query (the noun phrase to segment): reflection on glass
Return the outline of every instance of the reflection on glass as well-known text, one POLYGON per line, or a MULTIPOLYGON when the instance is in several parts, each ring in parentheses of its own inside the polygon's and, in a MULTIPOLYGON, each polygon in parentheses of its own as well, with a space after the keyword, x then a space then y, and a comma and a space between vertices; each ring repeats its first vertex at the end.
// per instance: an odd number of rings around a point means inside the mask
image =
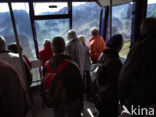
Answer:
POLYGON ((34 43, 33 39, 31 26, 29 12, 28 13, 29 9, 28 11, 29 8, 28 3, 12 3, 12 6, 15 19, 16 25, 17 30, 20 43, 23 48, 23 53, 28 56, 30 60, 35 59, 36 59, 36 57, 34 43))
POLYGON ((46 15, 61 14, 68 14, 68 9, 67 2, 63 2, 57 3, 59 2, 55 3, 57 2, 51 2, 53 3, 49 2, 47 3, 35 3, 33 4, 35 13, 35 15, 46 15))
MULTIPOLYGON (((122 34, 124 40, 124 44, 122 49, 120 53, 120 56, 125 57, 127 57, 127 55, 129 51, 130 42, 131 36, 131 31, 132 15, 132 11, 133 5, 132 3, 129 3, 120 5, 116 6, 113 6, 112 11, 112 35, 117 34, 122 34)), ((108 33, 109 35, 109 32, 108 33)))
POLYGON ((99 28, 100 17, 100 13, 101 9, 96 2, 73 2, 73 14, 72 12, 73 16, 72 15, 73 19, 73 28, 77 33, 77 35, 84 35, 87 41, 87 44, 88 42, 91 37, 90 33, 90 29, 93 27, 95 27, 99 28))
POLYGON ((156 0, 148 0, 147 13, 147 17, 156 17, 156 0))
MULTIPOLYGON (((29 12, 29 7, 28 3, 12 3, 12 6, 15 19, 17 31, 18 32, 18 36, 20 44, 23 48, 23 54, 27 56, 30 60, 36 59, 36 55, 35 50, 34 43, 33 39, 31 26, 29 12)), ((33 77, 33 81, 37 81, 40 80, 40 77, 38 68, 34 68, 31 70, 33 77)), ((10 36, 11 40, 15 40, 13 36, 10 36)))
POLYGON ((69 29, 69 19, 54 19, 52 20, 36 20, 35 23, 37 36, 39 48, 41 50, 43 47, 43 43, 44 39, 52 39, 57 36, 62 36, 65 40, 67 43, 67 33, 69 29))

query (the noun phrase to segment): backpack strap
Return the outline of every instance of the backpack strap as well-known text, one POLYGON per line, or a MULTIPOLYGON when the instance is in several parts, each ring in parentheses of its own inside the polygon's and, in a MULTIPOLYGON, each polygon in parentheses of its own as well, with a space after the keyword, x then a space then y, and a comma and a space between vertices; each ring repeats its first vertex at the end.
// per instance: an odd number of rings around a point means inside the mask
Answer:
MULTIPOLYGON (((71 64, 71 60, 65 59, 56 69, 56 74, 59 74, 70 62, 71 64)), ((49 62, 48 60, 46 66, 47 72, 51 72, 55 69, 50 65, 50 60, 49 62)))
POLYGON ((65 59, 57 69, 56 74, 60 73, 70 62, 71 64, 71 61, 67 59, 65 59))

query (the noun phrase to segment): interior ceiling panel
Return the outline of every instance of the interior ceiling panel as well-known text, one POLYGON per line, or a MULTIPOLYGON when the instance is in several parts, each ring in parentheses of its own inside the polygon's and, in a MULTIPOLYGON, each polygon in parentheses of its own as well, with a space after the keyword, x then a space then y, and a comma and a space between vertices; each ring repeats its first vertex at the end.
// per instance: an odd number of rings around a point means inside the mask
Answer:
MULTIPOLYGON (((129 2, 132 2, 134 0, 112 0, 112 5, 117 5, 129 2)), ((99 4, 102 6, 109 6, 110 4, 110 0, 98 0, 99 4)))

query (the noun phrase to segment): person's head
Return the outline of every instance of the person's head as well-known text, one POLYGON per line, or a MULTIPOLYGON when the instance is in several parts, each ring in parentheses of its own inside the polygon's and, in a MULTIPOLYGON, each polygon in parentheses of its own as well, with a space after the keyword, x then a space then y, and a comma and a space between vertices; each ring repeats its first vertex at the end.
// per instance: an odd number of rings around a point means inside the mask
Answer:
POLYGON ((49 39, 45 39, 43 43, 44 47, 49 46, 51 46, 51 40, 49 39))
MULTIPOLYGON (((16 43, 11 43, 9 44, 7 49, 12 52, 14 53, 18 53, 18 48, 16 43)), ((20 50, 22 53, 23 48, 19 45, 20 46, 20 50)))
POLYGON ((152 34, 150 35, 155 34, 156 28, 156 18, 152 17, 148 18, 147 18, 143 20, 140 27, 140 31, 142 35, 146 35, 150 34, 152 34))
POLYGON ((68 40, 71 40, 77 37, 76 32, 73 30, 69 30, 68 33, 68 37, 67 35, 68 40))
POLYGON ((53 51, 55 54, 60 54, 64 52, 65 50, 65 42, 63 38, 61 37, 54 37, 52 41, 52 45, 53 51))
POLYGON ((123 43, 123 39, 121 34, 117 34, 113 35, 110 39, 106 41, 106 45, 107 47, 115 50, 119 52, 121 50, 123 43))
POLYGON ((83 45, 87 44, 86 43, 85 37, 83 35, 79 35, 78 38, 83 45))
POLYGON ((0 35, 0 51, 2 51, 6 50, 6 41, 4 37, 0 35))
POLYGON ((92 36, 96 36, 99 35, 99 31, 96 27, 92 27, 94 28, 91 28, 90 32, 92 36))

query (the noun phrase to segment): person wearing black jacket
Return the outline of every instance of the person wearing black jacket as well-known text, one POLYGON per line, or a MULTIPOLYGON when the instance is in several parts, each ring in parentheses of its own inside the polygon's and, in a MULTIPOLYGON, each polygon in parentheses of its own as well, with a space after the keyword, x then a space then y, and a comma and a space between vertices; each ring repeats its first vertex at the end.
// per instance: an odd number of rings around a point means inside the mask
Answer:
MULTIPOLYGON (((139 107, 142 108, 147 108, 154 104, 156 104, 156 95, 155 91, 156 87, 156 67, 155 69, 156 63, 156 32, 155 34, 156 26, 156 18, 147 18, 146 20, 145 18, 141 24, 141 32, 142 36, 133 46, 130 51, 121 71, 120 75, 119 86, 119 94, 121 102, 124 105, 128 108, 131 113, 132 111, 132 105, 134 109, 139 107)), ((139 113, 134 113, 137 114, 139 113)))
POLYGON ((101 75, 101 78, 100 76, 98 82, 100 87, 99 90, 100 93, 101 91, 102 103, 99 104, 99 117, 117 117, 118 115, 118 83, 119 75, 122 65, 121 61, 119 57, 118 52, 121 50, 123 42, 122 35, 118 34, 115 35, 106 42, 106 48, 100 56, 98 62, 103 64, 103 68, 101 75))
MULTIPOLYGON (((58 102, 57 107, 54 109, 55 117, 65 117, 65 115, 68 115, 68 117, 81 117, 82 101, 82 82, 81 73, 80 73, 78 65, 73 61, 71 60, 69 56, 65 55, 64 56, 65 44, 64 39, 61 37, 56 37, 52 40, 52 44, 54 55, 49 61, 50 66, 53 68, 58 68, 64 60, 68 60, 71 61, 60 73, 58 77, 55 78, 61 77, 59 78, 61 78, 63 82, 63 86, 65 87, 66 97, 67 98, 63 101, 58 102)), ((48 69, 47 70, 46 65, 43 69, 43 76, 46 74, 48 69)), ((51 91, 53 90, 52 88, 51 91)))

